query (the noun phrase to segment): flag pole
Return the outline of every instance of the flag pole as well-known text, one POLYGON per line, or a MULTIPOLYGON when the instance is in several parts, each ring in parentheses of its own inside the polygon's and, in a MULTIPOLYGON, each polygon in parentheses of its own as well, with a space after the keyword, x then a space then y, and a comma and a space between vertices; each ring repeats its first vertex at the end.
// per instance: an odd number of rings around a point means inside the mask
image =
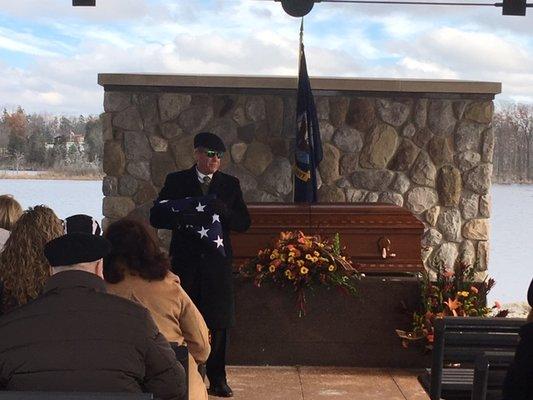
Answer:
MULTIPOLYGON (((297 93, 299 92, 300 80, 300 74, 301 64, 303 45, 303 21, 304 19, 302 15, 301 21, 299 39, 299 49, 298 56, 297 77, 297 93)), ((294 199, 296 187, 296 179, 298 179, 295 174, 294 178, 293 191, 293 199, 294 199)), ((296 169, 296 164, 295 167, 296 169)))
MULTIPOLYGON (((312 137, 311 132, 311 125, 312 123, 309 119, 306 121, 307 125, 307 129, 309 150, 310 172, 309 170, 311 176, 312 196, 313 197, 312 202, 317 202, 316 179, 316 171, 315 148, 315 144, 312 137)), ((303 35, 304 33, 304 17, 301 18, 300 35, 300 41, 299 64, 299 70, 301 67, 301 59, 303 55, 304 51, 303 35)), ((297 75, 300 76, 300 73, 297 75)))

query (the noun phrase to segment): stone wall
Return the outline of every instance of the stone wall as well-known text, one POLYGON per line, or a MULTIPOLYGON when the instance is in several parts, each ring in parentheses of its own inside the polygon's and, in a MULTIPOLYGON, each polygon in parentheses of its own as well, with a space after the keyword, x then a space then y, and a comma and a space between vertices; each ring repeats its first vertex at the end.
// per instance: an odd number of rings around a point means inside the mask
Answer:
MULTIPOLYGON (((427 268, 440 262, 450 266, 457 260, 478 264, 481 275, 487 268, 490 209, 490 190, 494 141, 492 119, 494 94, 499 92, 499 84, 437 81, 313 80, 325 158, 319 166, 319 198, 321 202, 386 202, 405 207, 415 214, 427 227, 423 238, 423 259, 427 268)), ((267 78, 258 78, 204 77, 205 82, 192 84, 183 77, 168 77, 164 84, 152 76, 100 75, 99 79, 105 90, 103 122, 104 126, 104 224, 130 214, 145 217, 168 172, 189 167, 193 164, 192 139, 200 130, 210 130, 223 138, 229 151, 221 169, 240 178, 246 202, 292 202, 291 158, 293 153, 295 128, 295 79, 286 78, 275 84, 267 78)))

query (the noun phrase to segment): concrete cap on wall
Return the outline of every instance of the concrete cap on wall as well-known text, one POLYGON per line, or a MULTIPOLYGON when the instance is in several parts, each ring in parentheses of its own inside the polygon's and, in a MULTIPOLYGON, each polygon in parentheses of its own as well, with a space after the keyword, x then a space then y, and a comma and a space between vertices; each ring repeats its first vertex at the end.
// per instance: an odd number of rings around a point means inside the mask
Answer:
MULTIPOLYGON (((185 88, 226 88, 249 89, 297 89, 297 77, 271 76, 217 75, 140 74, 101 73, 98 76, 98 84, 105 87, 110 86, 151 86, 185 88)), ((319 78, 311 78, 311 84, 314 91, 320 90, 327 91, 397 92, 416 93, 457 93, 496 94, 501 93, 502 87, 500 82, 463 81, 459 80, 394 79, 360 78, 336 78, 323 77, 319 78)))

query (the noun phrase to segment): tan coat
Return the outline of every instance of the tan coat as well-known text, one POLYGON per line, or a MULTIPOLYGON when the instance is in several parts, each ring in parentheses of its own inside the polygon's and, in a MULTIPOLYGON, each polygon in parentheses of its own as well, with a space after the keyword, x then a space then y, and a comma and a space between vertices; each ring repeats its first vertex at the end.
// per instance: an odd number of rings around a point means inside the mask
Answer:
POLYGON ((187 345, 189 352, 189 400, 208 400, 206 387, 198 371, 198 364, 205 363, 209 355, 210 349, 208 331, 205 321, 195 305, 181 286, 177 276, 169 272, 163 281, 149 281, 137 276, 132 275, 126 272, 125 279, 116 284, 107 284, 108 292, 131 300, 140 303, 149 310, 160 331, 168 341, 187 345))

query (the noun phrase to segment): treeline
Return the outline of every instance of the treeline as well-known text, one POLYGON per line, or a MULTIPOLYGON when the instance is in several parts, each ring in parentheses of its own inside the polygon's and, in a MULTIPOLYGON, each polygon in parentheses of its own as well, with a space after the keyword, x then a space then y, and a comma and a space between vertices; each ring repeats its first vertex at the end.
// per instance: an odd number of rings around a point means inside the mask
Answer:
POLYGON ((80 115, 79 117, 53 116, 38 114, 28 114, 19 106, 16 110, 10 112, 4 108, 0 120, 0 169, 30 170, 52 170, 65 171, 65 173, 98 173, 101 169, 101 164, 103 149, 102 126, 98 116, 86 116, 80 115))
MULTIPOLYGON (((75 117, 28 114, 19 106, 16 110, 9 112, 4 109, 0 119, 0 169, 28 169, 83 173, 87 170, 91 173, 101 173, 101 162, 103 155, 103 142, 101 121, 98 116, 83 116, 75 117)), ((533 183, 533 105, 511 103, 499 105, 495 111, 493 124, 495 136, 494 163, 493 174, 494 182, 503 183, 517 182, 526 183, 533 183)))
POLYGON ((529 105, 517 103, 511 104, 503 104, 499 106, 494 115, 493 125, 495 136, 495 145, 493 162, 494 166, 493 171, 493 181, 499 183, 510 183, 514 182, 527 183, 533 183, 533 105, 529 105))

